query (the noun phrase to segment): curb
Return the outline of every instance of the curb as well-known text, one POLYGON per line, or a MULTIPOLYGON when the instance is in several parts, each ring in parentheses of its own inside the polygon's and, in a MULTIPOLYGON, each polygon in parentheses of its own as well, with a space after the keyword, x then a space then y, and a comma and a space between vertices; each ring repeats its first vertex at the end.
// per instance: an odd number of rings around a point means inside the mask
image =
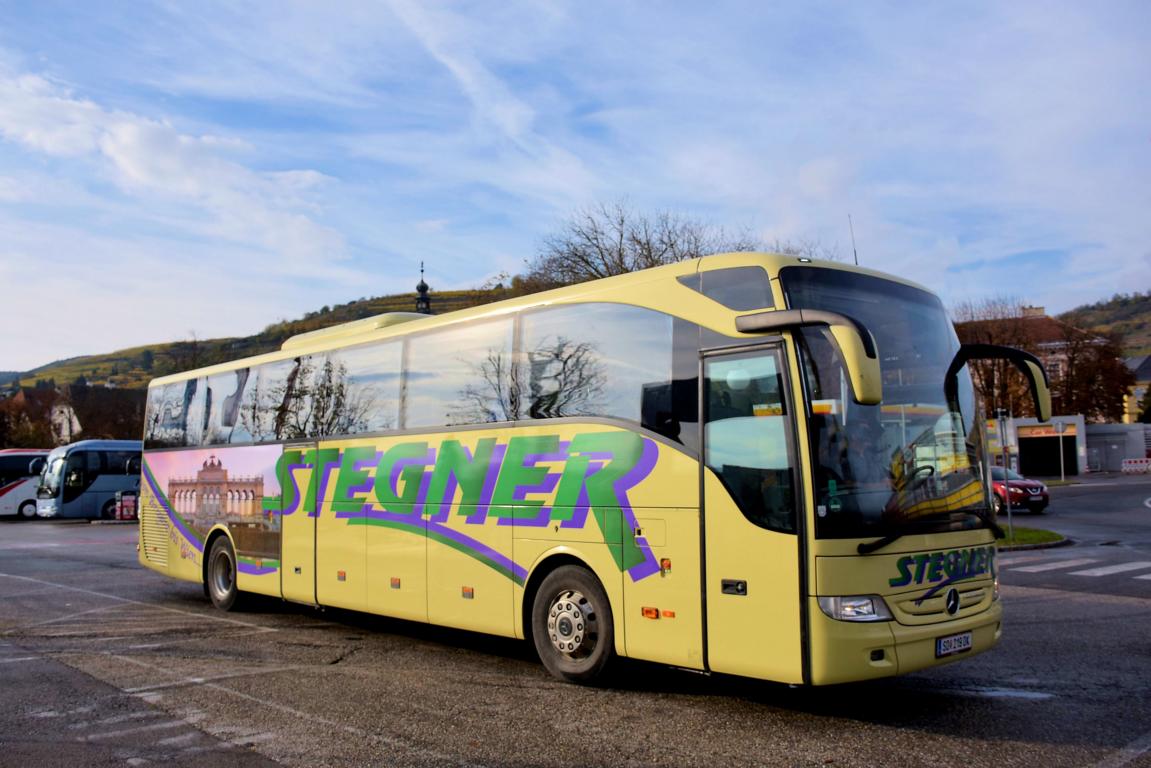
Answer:
POLYGON ((1077 543, 1072 539, 1068 538, 1064 538, 1058 541, 1046 543, 1028 544, 1005 546, 999 546, 998 551, 1002 552, 1021 551, 1036 550, 1069 546, 1077 543))
POLYGON ((91 520, 88 524, 95 525, 134 525, 138 524, 138 520, 91 520))

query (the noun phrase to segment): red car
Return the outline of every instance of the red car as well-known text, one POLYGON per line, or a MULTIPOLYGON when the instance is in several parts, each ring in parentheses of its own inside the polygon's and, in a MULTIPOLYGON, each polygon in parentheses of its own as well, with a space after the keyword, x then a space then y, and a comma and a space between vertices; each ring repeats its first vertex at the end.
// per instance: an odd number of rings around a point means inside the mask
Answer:
POLYGON ((1016 510, 1025 509, 1035 513, 1041 513, 1049 505, 1049 496, 1047 486, 1041 482, 1028 479, 1009 469, 1005 472, 1002 467, 991 467, 992 483, 994 493, 993 500, 994 510, 997 516, 1004 511, 1007 488, 1010 487, 1011 509, 1016 510))

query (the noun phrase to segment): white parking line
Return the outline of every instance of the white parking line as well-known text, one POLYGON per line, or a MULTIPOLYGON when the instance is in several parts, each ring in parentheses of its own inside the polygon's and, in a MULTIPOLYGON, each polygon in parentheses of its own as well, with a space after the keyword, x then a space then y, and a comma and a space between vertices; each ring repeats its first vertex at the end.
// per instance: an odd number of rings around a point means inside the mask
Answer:
MULTIPOLYGON (((120 602, 193 617, 199 619, 233 624, 253 628, 263 632, 277 632, 278 628, 265 626, 249 622, 206 613, 200 613, 173 608, 142 601, 134 600, 106 593, 66 585, 24 576, 6 573, 0 573, 0 578, 6 578, 21 581, 34 583, 59 589, 92 595, 120 602)), ((5 635, 19 630, 8 630, 5 635)))
POLYGON ((1096 577, 1111 575, 1131 571, 1140 570, 1151 568, 1151 561, 1138 561, 1118 564, 1080 571, 1073 572, 1069 575, 1096 577))
POLYGON ((1037 565, 1012 568, 1011 570, 1018 572, 1031 573, 1036 573, 1048 571, 1075 567, 1098 562, 1098 559, 1088 558, 1078 559, 1065 560, 1037 565))
POLYGON ((191 727, 187 723, 180 721, 170 721, 156 724, 142 726, 114 731, 108 731, 81 737, 77 740, 88 742, 112 739, 153 731, 185 727, 191 727))

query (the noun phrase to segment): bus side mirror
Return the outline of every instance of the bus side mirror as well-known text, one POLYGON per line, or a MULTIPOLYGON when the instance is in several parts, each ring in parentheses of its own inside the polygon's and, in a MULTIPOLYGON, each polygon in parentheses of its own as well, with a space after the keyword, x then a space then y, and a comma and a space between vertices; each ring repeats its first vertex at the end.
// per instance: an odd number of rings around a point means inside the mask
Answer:
POLYGON ((871 333, 862 323, 848 316, 826 311, 803 309, 793 309, 762 312, 736 317, 736 329, 744 333, 756 333, 816 326, 827 326, 839 350, 851 384, 853 400, 860 405, 878 405, 882 400, 882 378, 876 343, 871 333))
POLYGON ((960 369, 970 360, 983 359, 1003 359, 1012 362, 1027 378, 1039 422, 1049 421, 1051 417, 1051 396, 1046 372, 1038 358, 1025 351, 1010 347, 986 344, 965 344, 960 347, 949 367, 945 380, 945 393, 949 402, 955 402, 957 398, 958 381, 957 376, 960 369))
POLYGON ((37 476, 41 474, 46 464, 46 460, 43 458, 34 458, 29 464, 29 474, 32 475, 37 476))

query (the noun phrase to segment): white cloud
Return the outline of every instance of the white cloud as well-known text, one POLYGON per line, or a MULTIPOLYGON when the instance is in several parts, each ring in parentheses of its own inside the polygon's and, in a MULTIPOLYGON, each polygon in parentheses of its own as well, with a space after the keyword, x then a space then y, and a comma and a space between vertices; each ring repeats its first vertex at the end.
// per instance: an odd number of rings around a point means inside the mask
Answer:
POLYGON ((264 258, 276 260, 281 269, 298 272, 341 258, 344 248, 341 235, 300 212, 303 193, 315 187, 326 177, 314 171, 296 170, 274 173, 258 172, 230 159, 229 155, 247 146, 243 142, 212 136, 197 137, 182 133, 169 123, 117 110, 103 109, 91 101, 78 98, 40 76, 0 72, 0 100, 8 107, 0 113, 0 135, 36 151, 57 157, 94 159, 111 181, 146 205, 158 199, 195 207, 205 217, 195 221, 190 234, 211 236, 262 249, 264 258))

